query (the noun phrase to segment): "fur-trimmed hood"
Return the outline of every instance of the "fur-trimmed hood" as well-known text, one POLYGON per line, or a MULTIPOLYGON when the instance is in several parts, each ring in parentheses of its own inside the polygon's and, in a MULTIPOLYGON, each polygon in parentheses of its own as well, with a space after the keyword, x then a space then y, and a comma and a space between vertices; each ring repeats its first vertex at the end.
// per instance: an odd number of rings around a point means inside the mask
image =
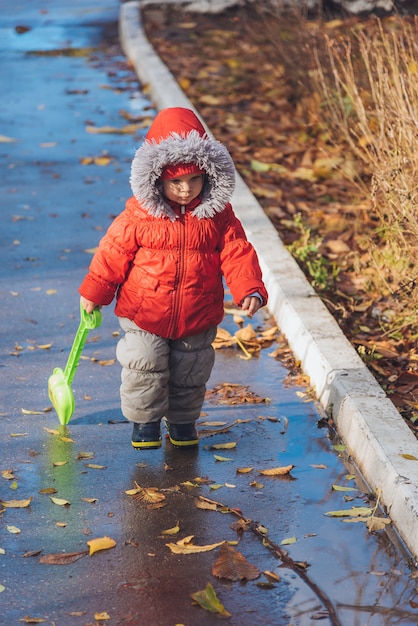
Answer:
POLYGON ((206 173, 201 201, 191 213, 199 218, 209 218, 224 210, 225 206, 231 199, 235 185, 235 167, 231 157, 225 146, 216 140, 208 136, 204 128, 194 112, 187 108, 175 107, 162 110, 156 117, 148 132, 143 145, 136 151, 132 164, 130 182, 133 194, 141 205, 153 217, 169 217, 172 221, 178 217, 163 195, 160 178, 165 166, 191 163, 195 164, 206 173))

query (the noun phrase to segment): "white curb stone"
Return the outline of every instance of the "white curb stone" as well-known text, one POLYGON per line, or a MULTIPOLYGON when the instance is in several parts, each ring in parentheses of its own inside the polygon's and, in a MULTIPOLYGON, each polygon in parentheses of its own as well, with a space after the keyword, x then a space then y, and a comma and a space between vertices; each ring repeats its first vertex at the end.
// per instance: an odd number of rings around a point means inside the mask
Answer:
MULTIPOLYGON (((406 459, 405 454, 418 458, 418 441, 344 335, 335 320, 327 310, 282 242, 273 226, 241 177, 237 173, 237 186, 233 201, 234 208, 258 254, 269 295, 269 309, 287 340, 294 355, 301 363, 304 372, 308 375, 320 403, 331 416, 349 452, 372 490, 381 492, 381 499, 400 535, 414 557, 418 559, 418 461, 406 459)), ((140 18, 140 1, 134 0, 121 5, 120 18, 120 41, 125 54, 133 63, 140 82, 148 86, 153 100, 158 109, 175 106, 183 106, 196 110, 180 88, 173 76, 157 55, 144 34, 140 18)))

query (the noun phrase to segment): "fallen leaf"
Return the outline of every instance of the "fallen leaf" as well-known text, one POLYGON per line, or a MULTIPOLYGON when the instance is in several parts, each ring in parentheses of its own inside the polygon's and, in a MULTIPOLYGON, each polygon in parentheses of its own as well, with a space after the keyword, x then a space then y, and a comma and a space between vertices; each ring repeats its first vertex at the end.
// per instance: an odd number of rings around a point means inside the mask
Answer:
POLYGON ((45 413, 45 410, 40 411, 36 410, 29 410, 22 408, 21 410, 22 414, 27 415, 41 415, 45 413))
POLYGON ((385 529, 387 525, 391 524, 391 520, 387 518, 374 517, 370 517, 372 518, 367 519, 366 524, 369 531, 372 532, 385 529))
POLYGON ((165 545, 175 554, 182 554, 186 555, 190 554, 206 552, 210 551, 218 547, 224 543, 223 541, 217 543, 201 546, 197 546, 193 544, 193 540, 194 536, 191 535, 175 543, 169 543, 165 545))
POLYGON ((159 503, 165 500, 165 495, 160 492, 157 488, 144 488, 139 485, 135 480, 135 489, 130 490, 126 491, 127 495, 131 495, 134 496, 135 500, 146 503, 159 503))
POLYGON ((14 534, 20 534, 22 530, 17 527, 12 525, 7 525, 6 528, 9 533, 14 534))
POLYGON ((263 470, 257 470, 258 473, 265 476, 279 476, 289 474, 291 471, 295 466, 293 465, 290 465, 286 466, 279 467, 263 470))
POLYGON ((102 366, 110 366, 116 363, 116 359, 110 359, 108 360, 103 360, 99 361, 99 365, 102 366))
POLYGON ((405 453, 401 454, 401 456, 408 460, 412 460, 417 461, 418 459, 418 458, 413 455, 405 453))
POLYGON ((76 459, 79 460, 81 460, 90 459, 94 457, 94 453, 92 452, 79 452, 77 455, 76 459))
POLYGON ((10 143, 15 142, 18 140, 16 139, 8 136, 2 135, 0 135, 0 143, 10 143))
POLYGON ((335 491, 339 491, 343 492, 348 491, 358 491, 358 489, 353 487, 342 486, 336 485, 332 485, 332 489, 335 491))
POLYGON ((9 470, 2 470, 1 473, 2 478, 3 478, 6 480, 13 480, 15 479, 15 475, 13 474, 13 470, 7 469, 9 470))
POLYGON ((218 504, 212 501, 208 501, 208 500, 201 497, 195 499, 195 504, 196 508, 202 509, 205 510, 214 510, 214 511, 218 510, 218 504))
POLYGON ((53 463, 53 466, 58 467, 66 465, 69 462, 65 461, 58 461, 53 463))
POLYGON ((97 502, 97 498, 81 498, 81 502, 82 501, 89 503, 95 503, 97 502))
POLYGON ((44 426, 44 430, 50 434, 55 435, 59 435, 61 434, 59 429, 52 429, 45 427, 44 426))
POLYGON ((42 552, 42 548, 38 550, 27 551, 21 555, 21 558, 27 558, 37 556, 42 552))
POLYGON ((97 538, 87 541, 87 545, 89 546, 89 555, 91 556, 98 551, 110 549, 116 546, 116 541, 109 537, 105 536, 101 538, 97 538))
POLYGON ((33 624, 44 623, 48 621, 47 619, 34 617, 26 616, 25 617, 20 619, 19 621, 22 622, 29 624, 33 624))
POLYGON ((249 473, 255 468, 250 467, 247 467, 243 468, 237 468, 236 472, 239 474, 244 474, 249 473))
POLYGON ((162 536, 163 535, 173 535, 178 534, 178 533, 180 530, 180 528, 177 521, 176 527, 175 525, 174 527, 161 531, 162 536))
POLYGON ((232 461, 233 459, 228 457, 224 457, 219 455, 214 455, 215 460, 219 462, 223 462, 232 461))
POLYGON ((66 553, 50 554, 41 556, 38 563, 53 565, 65 565, 70 564, 87 555, 90 551, 86 550, 85 551, 66 553))
POLYGON ((224 607, 218 599, 214 589, 210 583, 208 583, 205 589, 191 594, 193 601, 206 610, 215 613, 217 613, 225 617, 230 617, 231 615, 224 607))
POLYGON ((330 511, 324 514, 324 515, 332 517, 365 517, 370 516, 374 513, 374 508, 364 507, 353 507, 350 509, 338 510, 334 511, 330 511))
POLYGON ((106 612, 102 612, 100 613, 95 613, 94 618, 98 621, 105 621, 110 619, 110 617, 108 613, 106 612))
POLYGON ((85 467, 93 469, 98 469, 103 470, 101 469, 106 469, 106 466, 94 464, 87 463, 86 462, 85 467))
POLYGON ((211 447, 211 449, 232 449, 236 447, 237 443, 238 442, 229 442, 225 443, 213 444, 211 447))
POLYGON ((30 498, 22 500, 12 500, 6 501, 0 500, 0 504, 5 507, 8 508, 25 508, 29 506, 31 502, 32 498, 31 496, 30 498))
POLYGON ((218 557, 212 567, 212 574, 219 578, 224 578, 235 582, 243 580, 253 580, 260 577, 260 572, 256 566, 248 562, 243 555, 225 542, 224 542, 220 549, 218 557))
POLYGON ((51 496, 50 498, 53 503, 59 506, 69 506, 71 503, 67 500, 60 498, 56 498, 58 497, 51 496))
POLYGON ((287 538, 281 541, 281 545, 290 545, 296 543, 297 540, 295 536, 291 536, 293 537, 287 538))

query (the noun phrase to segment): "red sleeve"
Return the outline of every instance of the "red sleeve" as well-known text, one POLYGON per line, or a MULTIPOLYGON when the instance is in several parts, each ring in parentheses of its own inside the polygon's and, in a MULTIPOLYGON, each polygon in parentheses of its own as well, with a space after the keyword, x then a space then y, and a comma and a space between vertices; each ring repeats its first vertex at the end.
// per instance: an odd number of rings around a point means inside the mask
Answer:
POLYGON ((97 250, 92 259, 89 270, 79 289, 81 295, 99 305, 106 305, 111 303, 118 287, 125 279, 139 246, 136 237, 136 231, 130 210, 125 209, 113 222, 100 242, 97 250))
POLYGON ((223 232, 220 249, 221 267, 226 282, 236 303, 241 304, 245 297, 249 296, 255 292, 259 293, 263 300, 263 306, 267 303, 268 295, 262 279, 262 275, 257 255, 255 250, 251 243, 248 241, 241 223, 235 215, 232 209, 231 205, 227 205, 222 215, 224 219, 223 232))

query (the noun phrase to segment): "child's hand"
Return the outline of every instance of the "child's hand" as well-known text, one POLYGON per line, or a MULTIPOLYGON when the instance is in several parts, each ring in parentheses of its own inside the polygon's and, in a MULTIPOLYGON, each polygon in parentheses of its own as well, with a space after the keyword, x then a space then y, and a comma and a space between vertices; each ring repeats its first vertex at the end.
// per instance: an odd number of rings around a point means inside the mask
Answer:
POLYGON ((258 310, 261 307, 262 303, 260 299, 256 296, 247 296, 243 301, 241 305, 241 307, 243 311, 247 311, 247 315, 251 318, 258 310))
POLYGON ((85 311, 89 314, 93 313, 94 309, 96 308, 100 308, 102 307, 98 305, 92 301, 87 299, 82 296, 81 296, 80 300, 81 304, 85 311))

